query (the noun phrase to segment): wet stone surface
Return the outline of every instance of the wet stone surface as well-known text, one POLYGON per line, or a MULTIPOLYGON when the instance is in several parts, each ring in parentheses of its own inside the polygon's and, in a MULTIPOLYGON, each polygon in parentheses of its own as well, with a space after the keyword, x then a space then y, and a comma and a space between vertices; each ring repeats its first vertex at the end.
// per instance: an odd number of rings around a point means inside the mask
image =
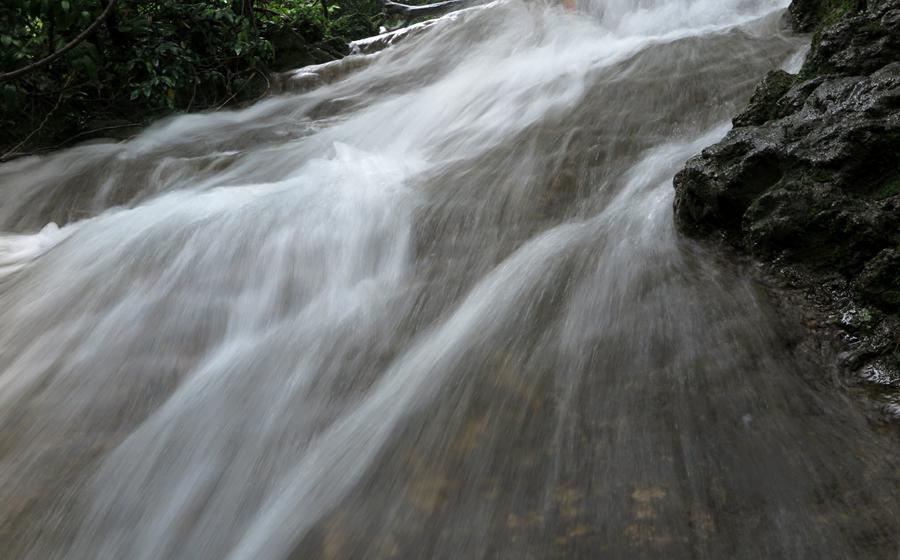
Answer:
POLYGON ((790 10, 797 28, 815 32, 812 49, 798 76, 778 70, 769 74, 757 88, 748 106, 734 121, 735 128, 721 141, 690 161, 675 179, 675 218, 680 230, 690 236, 713 241, 749 255, 765 265, 765 275, 776 283, 805 295, 799 304, 818 316, 813 334, 834 340, 834 359, 848 383, 871 387, 876 395, 875 418, 896 421, 895 404, 900 392, 897 383, 872 383, 871 371, 887 372, 878 379, 895 379, 900 366, 900 142, 900 1, 881 0, 868 2, 795 1, 790 10))

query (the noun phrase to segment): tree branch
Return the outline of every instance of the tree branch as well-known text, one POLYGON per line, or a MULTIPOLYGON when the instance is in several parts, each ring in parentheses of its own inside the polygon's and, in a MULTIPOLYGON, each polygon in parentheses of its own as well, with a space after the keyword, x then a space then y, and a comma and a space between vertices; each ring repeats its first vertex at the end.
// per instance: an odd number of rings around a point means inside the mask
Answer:
POLYGON ((384 8, 385 13, 402 15, 409 19, 434 15, 441 14, 451 10, 463 7, 471 2, 471 0, 446 0, 430 4, 422 5, 409 5, 396 2, 389 0, 379 0, 384 8))
POLYGON ((0 162, 5 162, 12 156, 16 156, 19 149, 26 145, 31 138, 40 132, 49 121, 50 117, 54 114, 59 107, 65 94, 65 91, 71 81, 72 77, 71 74, 67 79, 54 106, 50 111, 46 113, 43 119, 37 128, 31 131, 22 141, 5 153, 0 156, 0 162))
POLYGON ((87 28, 63 47, 51 55, 17 70, 6 73, 0 73, 0 82, 6 81, 20 77, 30 72, 53 62, 64 55, 86 39, 99 28, 99 27, 112 12, 117 0, 109 0, 107 6, 97 19, 87 28))
POLYGON ((290 17, 286 15, 264 7, 254 5, 253 9, 257 13, 264 14, 273 17, 279 18, 286 21, 291 21, 290 17))

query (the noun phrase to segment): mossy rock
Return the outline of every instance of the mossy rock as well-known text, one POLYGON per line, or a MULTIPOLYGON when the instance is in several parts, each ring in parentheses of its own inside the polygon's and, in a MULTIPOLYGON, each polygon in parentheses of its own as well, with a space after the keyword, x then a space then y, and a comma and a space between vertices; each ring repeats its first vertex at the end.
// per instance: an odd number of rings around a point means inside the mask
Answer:
POLYGON ((775 70, 768 73, 756 89, 747 108, 737 117, 733 121, 734 127, 751 126, 757 126, 763 124, 780 116, 778 102, 790 89, 796 83, 797 77, 782 70, 775 70))
POLYGON ((793 27, 800 32, 813 32, 818 28, 836 23, 845 15, 850 12, 858 12, 866 7, 866 0, 794 0, 789 7, 789 13, 793 27))

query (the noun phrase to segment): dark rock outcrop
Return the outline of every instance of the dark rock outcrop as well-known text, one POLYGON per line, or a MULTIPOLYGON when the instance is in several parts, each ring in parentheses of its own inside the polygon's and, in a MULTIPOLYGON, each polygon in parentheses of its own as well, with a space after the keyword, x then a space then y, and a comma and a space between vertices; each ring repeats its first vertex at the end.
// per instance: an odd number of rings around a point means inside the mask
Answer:
POLYGON ((865 10, 866 2, 855 0, 845 0, 833 9, 827 21, 834 20, 840 13, 840 19, 819 31, 813 39, 814 44, 800 76, 836 74, 848 76, 869 74, 893 62, 897 62, 900 51, 900 7, 895 0, 868 0, 869 8, 865 10))
POLYGON ((719 241, 770 266, 770 270, 790 268, 791 285, 804 290, 842 332, 849 352, 865 353, 866 359, 853 361, 852 367, 860 371, 878 367, 900 371, 900 178, 900 0, 794 0, 789 13, 796 30, 815 31, 812 48, 799 75, 774 70, 760 83, 746 110, 734 120, 734 129, 720 142, 689 161, 675 179, 675 218, 680 230, 689 236, 719 241), (843 323, 851 308, 871 318, 862 330, 843 323))

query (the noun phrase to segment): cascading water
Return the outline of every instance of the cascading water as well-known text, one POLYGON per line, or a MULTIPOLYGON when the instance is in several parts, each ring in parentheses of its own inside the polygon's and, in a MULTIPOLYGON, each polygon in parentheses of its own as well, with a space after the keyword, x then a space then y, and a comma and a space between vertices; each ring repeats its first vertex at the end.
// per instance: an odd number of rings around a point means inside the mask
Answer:
POLYGON ((110 560, 214 559, 893 558, 897 553, 897 477, 889 456, 895 452, 838 393, 817 387, 822 367, 796 353, 789 330, 751 281, 675 235, 671 214, 671 178, 685 160, 720 137, 764 71, 797 61, 807 39, 786 33, 781 16, 787 0, 598 0, 575 14, 544 4, 501 2, 456 14, 380 52, 344 59, 329 84, 269 99, 243 111, 184 116, 159 125, 124 144, 93 144, 0 166, 0 381, 0 549, 10 558, 110 560))

